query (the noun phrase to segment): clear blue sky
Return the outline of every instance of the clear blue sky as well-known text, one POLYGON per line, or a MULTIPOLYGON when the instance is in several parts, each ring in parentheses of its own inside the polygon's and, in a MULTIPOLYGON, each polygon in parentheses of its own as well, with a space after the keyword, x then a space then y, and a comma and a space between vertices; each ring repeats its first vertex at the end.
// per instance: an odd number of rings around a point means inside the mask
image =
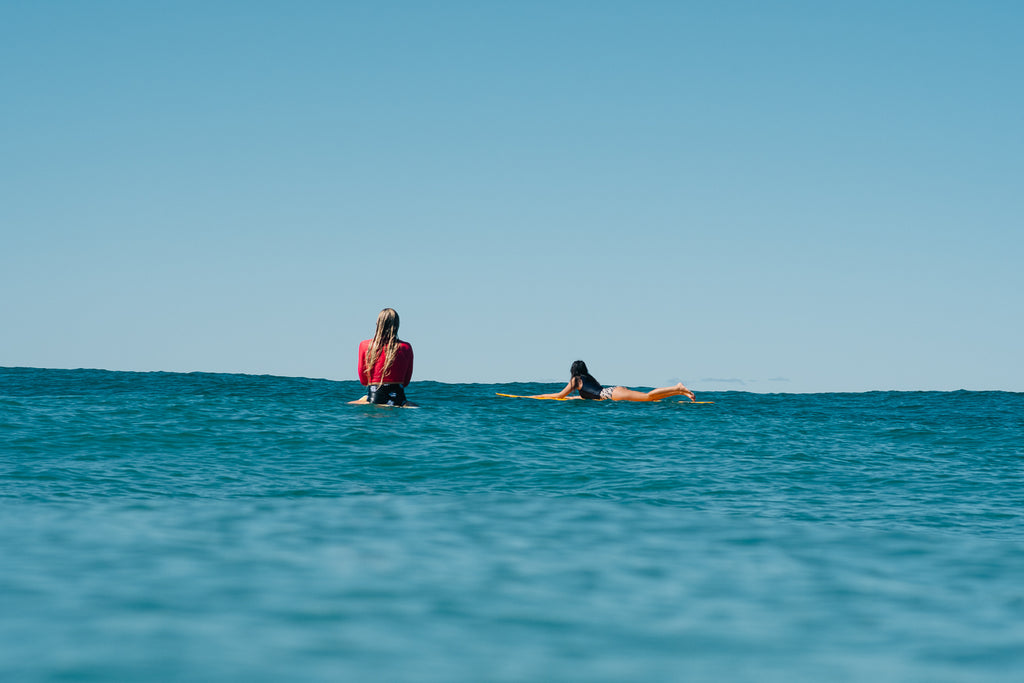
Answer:
POLYGON ((0 366, 230 372, 355 379, 355 351, 385 305, 396 308, 416 353, 416 379, 461 382, 566 380, 570 362, 582 357, 602 383, 650 386, 682 380, 696 390, 811 391, 994 389, 1024 391, 1024 85, 1024 4, 1013 2, 531 2, 3 2, 0 12, 0 366))

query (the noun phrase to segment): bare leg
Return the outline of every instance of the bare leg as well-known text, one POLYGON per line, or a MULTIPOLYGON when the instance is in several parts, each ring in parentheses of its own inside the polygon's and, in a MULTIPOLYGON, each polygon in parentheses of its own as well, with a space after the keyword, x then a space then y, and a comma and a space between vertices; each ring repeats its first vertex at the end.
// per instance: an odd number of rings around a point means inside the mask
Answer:
POLYGON ((673 396, 680 395, 686 395, 691 401, 695 401, 695 395, 681 383, 671 387, 666 387, 653 389, 649 392, 641 392, 618 386, 613 388, 612 400, 621 401, 634 401, 639 402, 656 401, 673 396))

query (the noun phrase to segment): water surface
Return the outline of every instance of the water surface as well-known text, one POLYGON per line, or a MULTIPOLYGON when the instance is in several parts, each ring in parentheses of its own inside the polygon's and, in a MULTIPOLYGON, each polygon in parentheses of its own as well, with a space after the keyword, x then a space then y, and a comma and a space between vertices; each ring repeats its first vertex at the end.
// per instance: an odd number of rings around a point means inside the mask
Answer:
POLYGON ((1004 392, 878 392, 859 394, 762 395, 737 392, 699 394, 715 404, 518 401, 493 394, 555 391, 554 385, 412 383, 417 410, 345 405, 362 392, 357 382, 209 374, 128 373, 0 368, 0 678, 13 681, 380 680, 403 681, 679 681, 1017 681, 1024 661, 1024 395, 1004 392))

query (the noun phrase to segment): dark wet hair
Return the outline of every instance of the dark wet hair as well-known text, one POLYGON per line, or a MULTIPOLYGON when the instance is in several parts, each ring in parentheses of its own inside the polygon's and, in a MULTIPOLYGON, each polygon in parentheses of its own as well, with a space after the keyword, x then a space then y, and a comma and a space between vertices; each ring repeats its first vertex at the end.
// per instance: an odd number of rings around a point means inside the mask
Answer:
POLYGON ((584 361, 580 360, 576 360, 571 365, 570 370, 571 378, 581 377, 584 378, 588 378, 596 384, 600 384, 589 372, 584 361))

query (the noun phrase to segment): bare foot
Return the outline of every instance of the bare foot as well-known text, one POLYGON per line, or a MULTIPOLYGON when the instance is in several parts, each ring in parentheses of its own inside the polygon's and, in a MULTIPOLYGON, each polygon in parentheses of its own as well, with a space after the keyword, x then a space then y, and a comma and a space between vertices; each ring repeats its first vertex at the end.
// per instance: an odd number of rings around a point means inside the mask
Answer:
POLYGON ((693 403, 695 400, 695 394, 681 383, 676 384, 676 389, 678 393, 687 396, 693 403))

